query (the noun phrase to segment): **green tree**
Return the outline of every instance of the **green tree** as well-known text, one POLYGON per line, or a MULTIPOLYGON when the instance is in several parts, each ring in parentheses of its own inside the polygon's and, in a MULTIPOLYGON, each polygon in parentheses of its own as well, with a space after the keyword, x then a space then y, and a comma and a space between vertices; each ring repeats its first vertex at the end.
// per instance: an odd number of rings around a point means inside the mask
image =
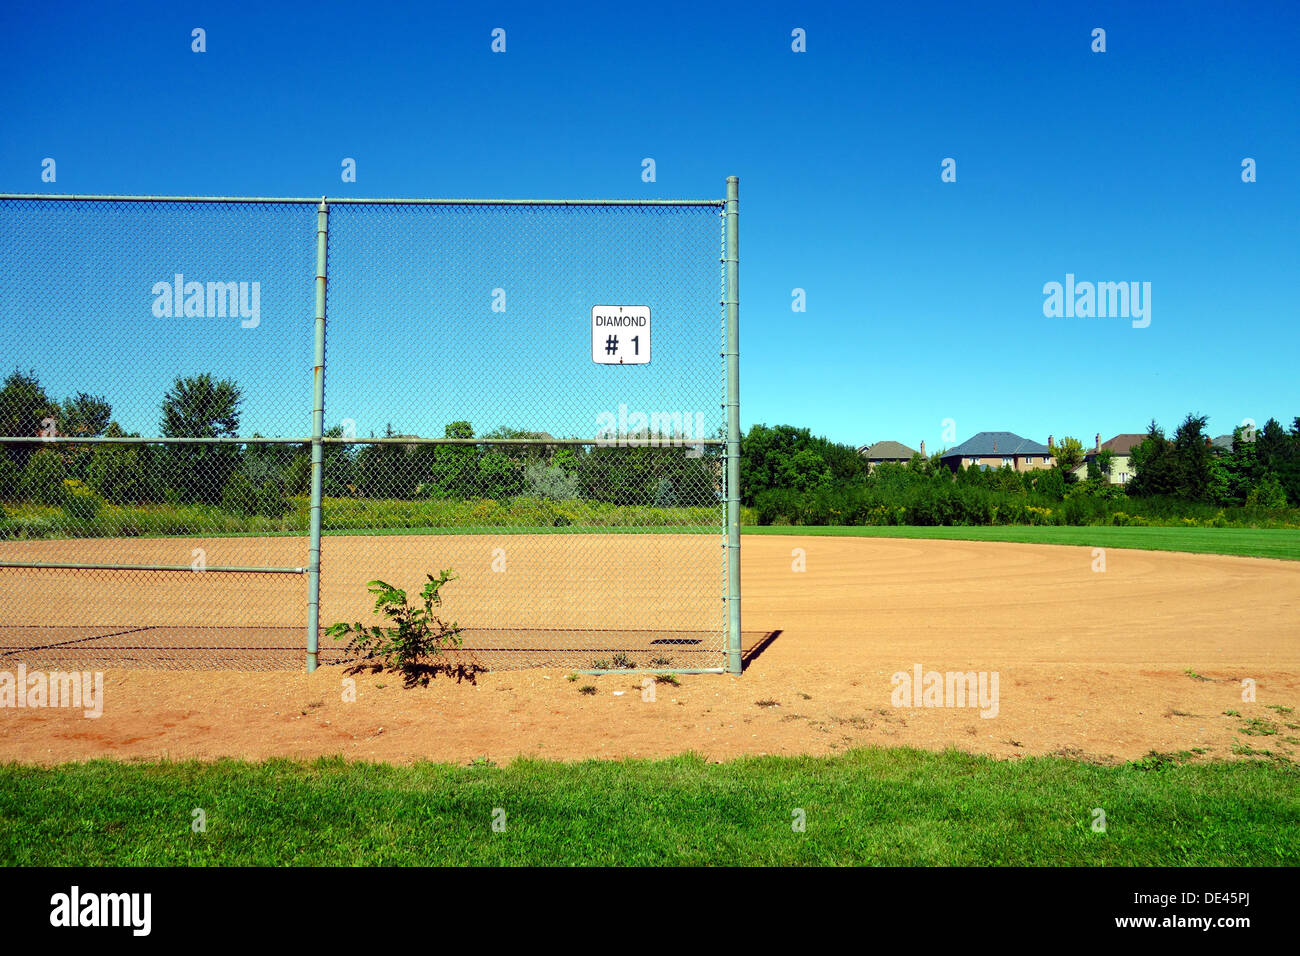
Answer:
POLYGON ((1287 498, 1282 486, 1275 475, 1270 473, 1262 480, 1258 486, 1250 491, 1245 502, 1249 506, 1270 509, 1284 508, 1287 504, 1287 498))
POLYGON ((969 487, 982 486, 984 483, 984 473, 979 464, 973 462, 965 468, 958 468, 955 477, 956 485, 964 487, 969 487))
POLYGON ((1019 474, 1011 465, 1004 465, 990 475, 990 486, 999 491, 1008 494, 1023 494, 1024 487, 1019 474))
MULTIPOLYGON (((337 444, 323 444, 322 455, 322 496, 343 497, 351 495, 354 491, 356 462, 353 446, 341 443, 337 444)), ((333 438, 344 438, 343 425, 336 425, 326 430, 323 436, 333 438)))
MULTIPOLYGON (((210 374, 204 373, 190 378, 178 377, 165 395, 162 405, 161 432, 167 438, 229 438, 237 436, 242 398, 240 390, 233 380, 214 381, 210 374)), ((226 482, 240 462, 239 448, 234 445, 185 444, 166 446, 165 481, 182 502, 219 505, 226 482)))
MULTIPOLYGON (((16 368, 5 380, 0 389, 0 435, 28 437, 35 437, 41 433, 47 419, 54 418, 56 422, 59 408, 56 402, 52 401, 38 381, 34 369, 26 374, 16 368)), ((3 451, 13 463, 17 471, 22 472, 38 446, 31 443, 11 444, 3 446, 3 451)))
MULTIPOLYGON (((65 399, 55 413, 58 434, 65 436, 97 437, 103 434, 111 419, 111 407, 102 397, 80 392, 72 398, 65 399)), ((95 449, 88 445, 64 445, 62 450, 68 465, 69 475, 83 481, 88 478, 88 469, 95 449)))
MULTIPOLYGON (((474 445, 439 445, 435 446, 423 446, 419 456, 422 463, 428 461, 428 465, 421 464, 420 473, 427 476, 434 495, 459 499, 466 499, 483 496, 478 465, 479 447, 474 445)), ((459 420, 444 425, 444 438, 466 440, 475 438, 472 422, 459 420)), ((493 464, 494 476, 503 463, 498 461, 493 464)))
POLYGON ((1069 436, 1065 436, 1050 449, 1055 461, 1055 466, 1061 473, 1064 484, 1073 484, 1078 479, 1074 472, 1084 461, 1084 451, 1082 443, 1079 439, 1069 436))
POLYGON ((1256 450, 1262 474, 1274 474, 1290 502, 1300 505, 1300 417, 1296 417, 1289 432, 1285 430, 1276 419, 1271 418, 1256 435, 1256 450))
POLYGON ((1027 473, 1031 478, 1033 488, 1036 493, 1053 501, 1059 501, 1063 499, 1066 491, 1066 487, 1062 471, 1058 468, 1054 467, 1032 471, 1027 473))
POLYGON ((80 392, 72 398, 65 399, 58 410, 57 416, 59 433, 63 435, 85 437, 97 437, 103 434, 110 422, 112 412, 111 407, 102 396, 95 396, 80 392))
MULTIPOLYGON (((408 444, 386 443, 382 444, 366 444, 357 455, 355 470, 356 482, 359 493, 369 498, 409 499, 415 496, 423 478, 427 478, 429 469, 427 463, 436 446, 408 444)), ((384 439, 407 437, 395 434, 390 423, 386 426, 384 439)))
POLYGON ((861 455, 856 447, 831 441, 823 437, 811 437, 807 447, 819 456, 829 468, 832 482, 838 485, 865 481, 869 469, 867 460, 861 455))
POLYGON ((1109 449, 1102 449, 1095 457, 1093 461, 1101 475, 1108 480, 1112 477, 1115 454, 1113 450, 1109 449))
POLYGON ((770 427, 757 423, 743 436, 741 446, 741 492, 743 504, 752 505, 759 494, 768 490, 810 491, 831 483, 832 472, 808 429, 785 425, 770 427))
POLYGON ((20 483, 20 494, 24 499, 46 505, 60 505, 64 499, 63 480, 68 477, 67 466, 63 455, 52 447, 40 447, 29 458, 22 472, 20 483))
POLYGON ((1172 445, 1166 437, 1164 432, 1153 419, 1144 439, 1130 450, 1130 466, 1133 473, 1126 490, 1129 496, 1146 497, 1172 494, 1175 486, 1172 461, 1172 445))
POLYGON ((1210 490, 1211 480, 1210 462, 1214 456, 1204 431, 1207 424, 1207 417, 1189 414, 1176 431, 1172 444, 1173 494, 1188 501, 1208 502, 1211 498, 1210 490))
MULTIPOLYGON (((160 453, 156 447, 142 444, 94 445, 87 468, 86 483, 104 499, 116 504, 135 504, 155 501, 159 498, 157 486, 160 453)), ((104 432, 104 437, 140 437, 137 435, 128 436, 116 422, 110 422, 104 432)))

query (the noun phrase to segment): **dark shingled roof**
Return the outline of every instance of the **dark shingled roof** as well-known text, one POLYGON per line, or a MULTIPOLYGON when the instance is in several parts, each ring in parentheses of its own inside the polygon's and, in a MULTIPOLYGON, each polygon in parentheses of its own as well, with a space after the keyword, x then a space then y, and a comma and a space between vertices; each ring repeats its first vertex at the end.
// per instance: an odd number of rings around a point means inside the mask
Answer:
POLYGON ((1100 450, 1108 450, 1117 455, 1125 456, 1129 454, 1132 448, 1141 443, 1146 437, 1146 433, 1122 433, 1105 442, 1100 446, 1100 450))
POLYGON ((957 446, 943 453, 942 458, 961 457, 986 457, 1024 455, 1051 455, 1050 449, 1045 445, 1022 437, 1007 431, 990 431, 979 433, 957 446))
POLYGON ((913 455, 918 453, 913 449, 896 441, 880 441, 859 450, 860 454, 870 460, 886 460, 895 459, 910 460, 913 455))

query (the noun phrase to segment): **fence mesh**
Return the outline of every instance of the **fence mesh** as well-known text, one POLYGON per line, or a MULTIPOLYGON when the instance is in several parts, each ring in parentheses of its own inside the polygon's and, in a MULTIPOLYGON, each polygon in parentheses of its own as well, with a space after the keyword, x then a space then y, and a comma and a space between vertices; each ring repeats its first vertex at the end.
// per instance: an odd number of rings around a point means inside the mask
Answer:
MULTIPOLYGON (((321 663, 342 661, 342 646, 322 633, 335 621, 377 623, 367 582, 379 579, 404 589, 415 604, 426 574, 453 570, 441 614, 460 625, 462 645, 448 661, 478 667, 718 669, 726 664, 724 408, 719 294, 721 209, 719 205, 329 204, 320 607, 321 663), (610 328, 629 358, 647 348, 649 363, 599 364, 608 335, 593 333, 593 308, 648 307, 648 327, 610 328)), ((0 329, 12 366, 0 395, 0 598, 0 665, 286 668, 304 663, 308 598, 316 204, 304 202, 185 202, 0 199, 0 329)))

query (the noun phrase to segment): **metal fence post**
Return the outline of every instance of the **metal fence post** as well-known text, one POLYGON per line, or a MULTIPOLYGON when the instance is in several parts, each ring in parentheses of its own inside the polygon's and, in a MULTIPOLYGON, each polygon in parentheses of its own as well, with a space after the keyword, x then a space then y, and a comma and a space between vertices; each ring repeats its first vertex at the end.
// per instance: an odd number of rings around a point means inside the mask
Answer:
POLYGON ((726 453, 727 461, 728 596, 728 672, 739 675, 742 671, 740 557, 740 433, 739 410, 739 276, 738 177, 732 176, 726 180, 726 280, 727 328, 726 337, 727 387, 726 403, 727 437, 726 453))
POLYGON ((307 671, 312 673, 318 666, 320 580, 320 561, 322 517, 324 402, 325 327, 327 264, 328 207, 323 196, 318 209, 315 324, 314 337, 313 393, 310 507, 310 530, 308 574, 307 671))

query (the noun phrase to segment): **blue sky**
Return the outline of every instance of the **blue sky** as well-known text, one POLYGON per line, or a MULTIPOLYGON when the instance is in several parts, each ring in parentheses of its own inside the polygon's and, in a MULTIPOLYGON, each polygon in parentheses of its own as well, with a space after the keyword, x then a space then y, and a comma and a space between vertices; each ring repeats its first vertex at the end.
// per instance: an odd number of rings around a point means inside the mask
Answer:
MULTIPOLYGON (((1140 431, 1153 416, 1171 430, 1189 410, 1208 415, 1215 435, 1243 420, 1300 415, 1295 333, 1300 289, 1300 78, 1300 6, 1289 3, 997 4, 855 5, 660 3, 645 7, 597 4, 368 4, 6 4, 0 15, 0 192, 615 198, 720 198, 726 175, 741 177, 742 422, 793 423, 851 444, 888 438, 938 448, 949 418, 959 442, 979 430, 1010 430, 1031 438, 1140 431), (1070 273, 1080 281, 1151 282, 1151 326, 1135 330, 1126 318, 1045 318, 1043 286, 1070 273), (357 183, 340 182, 341 158, 357 159, 357 183), (191 28, 207 30, 207 53, 191 53, 191 28), (507 53, 490 52, 492 28, 506 29, 507 53), (42 158, 57 159, 57 183, 41 182, 42 158), (940 182, 941 160, 956 159, 957 182, 940 182), (1242 158, 1257 161, 1258 182, 1241 182, 1242 158), (791 52, 793 28, 807 30, 807 53, 791 52), (807 312, 791 312, 792 289, 806 289, 807 312), (641 181, 642 158, 655 158, 657 182, 641 181), (1106 53, 1091 52, 1093 28, 1106 29, 1106 53)), ((160 336, 147 329, 80 349, 110 399, 129 388, 132 353, 158 353, 160 336)), ((12 316, 0 316, 4 365, 34 366, 54 393, 71 389, 12 316)), ((330 420, 346 416, 330 394, 330 420)), ((420 401, 396 388, 394 402, 420 401)))

